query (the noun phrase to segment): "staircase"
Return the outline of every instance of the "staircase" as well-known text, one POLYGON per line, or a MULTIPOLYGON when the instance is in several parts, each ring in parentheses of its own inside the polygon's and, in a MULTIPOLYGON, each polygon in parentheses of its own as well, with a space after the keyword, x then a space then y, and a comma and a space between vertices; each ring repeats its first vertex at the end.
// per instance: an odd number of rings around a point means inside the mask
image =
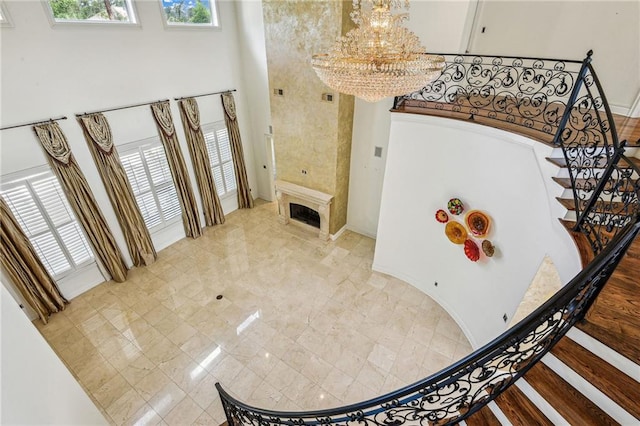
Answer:
MULTIPOLYGON (((521 379, 482 411, 466 420, 467 425, 496 425, 503 424, 524 425, 557 425, 561 424, 580 425, 640 425, 640 238, 636 238, 584 319, 554 346, 552 350, 521 379)), ((553 180, 565 189, 565 193, 556 199, 567 209, 567 215, 560 220, 573 237, 585 266, 594 259, 593 250, 584 234, 576 231, 576 203, 572 193, 573 187, 567 163, 559 147, 547 160, 559 167, 559 173, 553 180)), ((578 171, 575 181, 579 199, 589 200, 593 187, 587 176, 600 175, 607 165, 606 158, 598 158, 590 164, 588 172, 578 171)), ((594 203, 594 210, 600 215, 614 215, 624 209, 624 203, 610 198, 594 203)), ((632 164, 638 169, 640 160, 626 157, 621 161, 620 168, 630 175, 630 180, 619 186, 623 193, 634 189, 627 182, 640 179, 632 164)), ((612 188, 617 184, 612 179, 604 188, 612 188)))

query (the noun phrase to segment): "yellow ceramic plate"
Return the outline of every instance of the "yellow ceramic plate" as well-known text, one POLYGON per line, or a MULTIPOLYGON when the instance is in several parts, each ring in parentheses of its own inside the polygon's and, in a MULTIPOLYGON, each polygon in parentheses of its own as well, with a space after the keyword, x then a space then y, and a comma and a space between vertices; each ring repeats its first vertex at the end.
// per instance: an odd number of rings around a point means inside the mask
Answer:
POLYGON ((468 235, 467 231, 463 225, 456 221, 451 221, 446 224, 445 229, 445 233, 449 240, 455 244, 463 244, 466 240, 468 235))

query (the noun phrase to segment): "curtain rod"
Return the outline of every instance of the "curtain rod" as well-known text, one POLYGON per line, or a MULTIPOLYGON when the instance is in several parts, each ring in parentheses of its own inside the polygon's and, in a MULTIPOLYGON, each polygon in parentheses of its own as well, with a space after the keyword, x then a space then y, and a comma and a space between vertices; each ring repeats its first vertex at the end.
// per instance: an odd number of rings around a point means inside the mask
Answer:
POLYGON ((27 123, 9 126, 4 127, 0 128, 0 130, 4 130, 21 127, 30 126, 34 125, 41 124, 58 121, 67 119, 67 116, 63 116, 55 118, 50 118, 46 120, 35 121, 27 123))
POLYGON ((148 105, 159 102, 164 102, 169 101, 169 99, 165 99, 163 100, 153 101, 124 106, 107 109, 94 111, 90 112, 79 113, 75 114, 76 117, 80 117, 92 114, 101 113, 119 110, 131 108, 148 105))
POLYGON ((188 96, 176 98, 173 99, 176 101, 182 100, 184 99, 200 97, 226 93, 233 92, 237 91, 237 89, 232 89, 228 90, 209 93, 201 94, 192 96, 188 96))

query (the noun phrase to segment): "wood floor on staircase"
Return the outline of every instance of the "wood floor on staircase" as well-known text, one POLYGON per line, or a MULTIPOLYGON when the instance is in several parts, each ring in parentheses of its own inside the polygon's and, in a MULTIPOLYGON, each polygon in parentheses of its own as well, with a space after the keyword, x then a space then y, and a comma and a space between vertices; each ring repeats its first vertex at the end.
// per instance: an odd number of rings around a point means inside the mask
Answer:
POLYGON ((578 328, 615 350, 636 363, 640 364, 640 236, 637 236, 627 253, 623 258, 587 315, 585 320, 577 324, 578 328))
POLYGON ((572 424, 579 424, 584 426, 617 425, 616 421, 563 379, 550 368, 543 363, 539 362, 525 374, 524 379, 539 393, 545 396, 545 398, 564 419, 570 420, 572 424))
POLYGON ((500 409, 509 420, 513 426, 529 426, 533 424, 543 426, 552 426, 553 424, 525 395, 517 386, 512 385, 494 400, 500 409))

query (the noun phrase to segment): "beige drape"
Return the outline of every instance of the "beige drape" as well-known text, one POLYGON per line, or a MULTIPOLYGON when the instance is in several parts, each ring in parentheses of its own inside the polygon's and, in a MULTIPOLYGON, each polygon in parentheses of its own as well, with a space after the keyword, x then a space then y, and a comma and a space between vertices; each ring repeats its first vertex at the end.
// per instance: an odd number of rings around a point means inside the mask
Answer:
POLYGON ((57 122, 33 126, 35 132, 47 154, 48 161, 57 177, 77 218, 82 225, 96 255, 115 281, 122 282, 126 280, 127 274, 127 269, 121 253, 86 180, 71 152, 65 136, 57 122))
POLYGON ((23 232, 4 199, 0 198, 0 217, 1 263, 9 278, 22 295, 25 300, 37 313, 42 321, 46 324, 51 314, 65 309, 66 300, 61 294, 57 286, 46 270, 26 236, 23 232))
POLYGON ((185 232, 188 237, 195 238, 199 237, 202 233, 199 222, 199 215, 195 198, 192 189, 186 167, 179 145, 170 109, 169 101, 163 101, 151 104, 152 112, 157 125, 159 135, 162 141, 169 166, 174 182, 182 210, 182 216, 185 232))
POLYGON ((112 139, 111 131, 107 121, 102 113, 83 116, 78 119, 83 129, 85 137, 125 237, 128 249, 135 266, 149 265, 153 263, 157 257, 150 235, 138 207, 132 190, 128 181, 126 173, 122 166, 112 139))
POLYGON ((181 118, 196 177, 196 178, 202 201, 206 225, 211 226, 224 223, 225 219, 212 174, 208 153, 200 123, 200 115, 198 105, 194 98, 187 98, 179 102, 181 118))
POLYGON ((225 121, 229 134, 233 159, 234 169, 237 182, 237 195, 239 208, 252 208, 254 204, 247 177, 244 157, 241 139, 237 118, 234 98, 232 92, 226 92, 221 95, 222 102, 225 113, 225 121))

